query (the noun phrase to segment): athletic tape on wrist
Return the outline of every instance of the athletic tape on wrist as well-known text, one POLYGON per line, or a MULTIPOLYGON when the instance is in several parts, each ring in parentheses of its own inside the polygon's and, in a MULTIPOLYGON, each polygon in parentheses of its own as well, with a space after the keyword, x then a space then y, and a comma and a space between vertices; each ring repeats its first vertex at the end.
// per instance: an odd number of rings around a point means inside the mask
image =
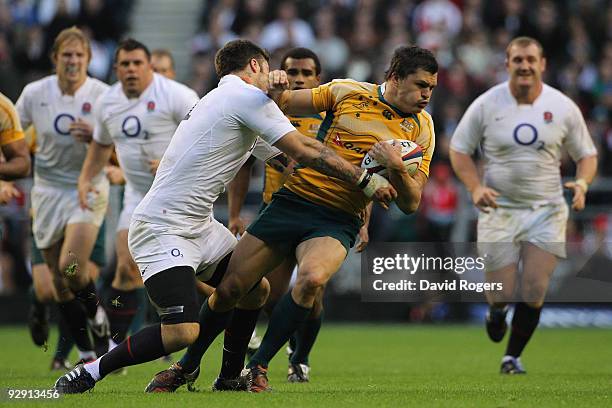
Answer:
POLYGON ((377 174, 372 174, 368 173, 371 177, 367 183, 362 189, 364 193, 367 197, 372 197, 378 189, 388 187, 390 183, 385 178, 377 174))

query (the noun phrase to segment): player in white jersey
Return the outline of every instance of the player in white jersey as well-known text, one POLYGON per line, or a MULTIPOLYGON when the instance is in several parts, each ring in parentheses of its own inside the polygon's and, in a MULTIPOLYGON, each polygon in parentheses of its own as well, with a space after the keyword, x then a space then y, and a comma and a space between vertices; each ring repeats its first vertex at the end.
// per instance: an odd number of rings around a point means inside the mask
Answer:
MULTIPOLYGON (((395 190, 380 176, 367 176, 367 172, 343 160, 316 140, 301 135, 266 94, 269 84, 269 56, 260 47, 247 40, 235 40, 227 44, 216 54, 215 67, 221 80, 217 88, 208 93, 181 122, 161 162, 152 187, 134 212, 130 226, 128 241, 131 252, 139 268, 152 303, 156 306, 162 322, 139 331, 93 363, 79 366, 56 381, 55 389, 62 393, 80 393, 91 389, 104 376, 119 368, 152 360, 196 342, 198 349, 205 349, 214 338, 200 336, 200 326, 226 326, 229 314, 214 312, 205 301, 199 313, 194 274, 201 280, 220 279, 236 241, 235 237, 211 216, 213 204, 253 150, 258 135, 266 142, 287 153, 299 162, 362 187, 366 193, 387 205, 396 195, 395 190)), ((227 331, 233 336, 232 347, 225 349, 221 379, 235 382, 243 366, 246 348, 261 307, 265 302, 270 287, 263 278, 239 304, 227 331), (228 368, 233 372, 226 376, 228 368)), ((286 78, 280 81, 280 86, 287 86, 286 78)))
POLYGON ((80 209, 76 188, 78 176, 86 153, 87 144, 92 138, 94 101, 109 87, 105 84, 87 76, 87 67, 91 57, 90 43, 80 30, 74 27, 62 31, 55 40, 52 51, 52 59, 56 67, 56 74, 31 83, 25 87, 17 103, 17 110, 24 127, 34 126, 37 133, 37 148, 35 153, 34 184, 31 192, 34 239, 52 273, 60 311, 68 323, 82 359, 94 359, 95 355, 86 327, 88 319, 96 343, 108 343, 108 326, 103 308, 99 305, 94 284, 86 267, 107 207, 109 184, 103 173, 96 175, 94 181, 98 195, 89 197, 91 210, 80 209))
POLYGON ((171 53, 166 49, 156 49, 151 52, 151 62, 154 71, 170 79, 174 80, 176 77, 176 73, 175 68, 174 59, 171 53))
POLYGON ((584 208, 587 189, 595 175, 597 166, 596 150, 579 109, 574 102, 557 90, 543 83, 541 78, 546 66, 541 44, 530 37, 518 37, 509 44, 506 51, 506 65, 510 80, 492 88, 474 101, 463 116, 452 138, 450 156, 454 170, 471 194, 473 202, 481 211, 478 220, 478 250, 486 254, 486 279, 491 282, 502 282, 504 291, 486 293, 490 306, 486 322, 488 336, 495 342, 501 341, 507 329, 506 319, 507 303, 515 296, 521 300, 515 306, 510 337, 501 368, 501 373, 512 374, 524 373, 519 357, 537 326, 549 281, 559 257, 565 257, 565 239, 568 210, 563 197, 560 173, 561 148, 565 147, 577 165, 576 180, 564 185, 573 191, 572 209, 579 211, 584 208), (475 164, 470 155, 481 145, 484 162, 484 181, 480 182, 475 164), (515 295, 515 290, 519 260, 522 264, 521 291, 515 295))
POLYGON ((92 180, 104 167, 111 156, 114 144, 120 166, 126 180, 122 211, 119 217, 115 242, 117 257, 117 268, 107 298, 106 309, 108 313, 111 327, 111 347, 124 340, 138 307, 138 288, 144 286, 139 271, 128 250, 128 228, 132 213, 149 189, 153 181, 157 167, 179 123, 199 99, 196 93, 184 85, 153 72, 150 52, 144 44, 129 38, 120 43, 115 52, 115 68, 118 82, 96 100, 96 122, 93 138, 79 180, 79 195, 82 208, 88 208, 87 196, 93 188, 92 180))

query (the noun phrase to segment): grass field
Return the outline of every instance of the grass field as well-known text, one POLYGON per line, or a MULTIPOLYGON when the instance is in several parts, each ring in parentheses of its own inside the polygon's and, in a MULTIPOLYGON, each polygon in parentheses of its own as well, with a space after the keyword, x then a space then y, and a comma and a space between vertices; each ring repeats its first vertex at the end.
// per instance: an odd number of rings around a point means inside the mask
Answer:
MULTIPOLYGON (((154 373, 166 367, 166 363, 156 362, 130 368, 127 376, 110 376, 96 386, 93 392, 83 395, 62 397, 51 406, 106 407, 234 407, 406 407, 612 407, 612 331, 597 329, 543 329, 537 332, 523 358, 528 374, 524 376, 500 376, 498 372, 503 346, 489 343, 481 327, 464 326, 352 325, 325 325, 311 357, 312 379, 309 384, 286 384, 286 356, 280 353, 270 365, 270 379, 275 392, 263 394, 229 393, 212 393, 209 387, 217 374, 220 360, 220 340, 205 358, 199 383, 200 392, 190 393, 183 389, 172 395, 147 395, 142 391, 154 373)), ((39 389, 51 387, 58 374, 48 372, 51 350, 46 353, 32 345, 25 327, 0 328, 0 388, 34 388, 39 389)), ((17 406, 42 405, 44 401, 20 402, 17 406)))

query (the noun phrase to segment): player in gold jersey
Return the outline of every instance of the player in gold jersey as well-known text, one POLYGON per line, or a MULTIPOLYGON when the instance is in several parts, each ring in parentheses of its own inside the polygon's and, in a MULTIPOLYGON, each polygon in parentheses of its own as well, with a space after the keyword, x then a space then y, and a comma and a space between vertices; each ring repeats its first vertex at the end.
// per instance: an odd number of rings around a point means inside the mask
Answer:
POLYGON ((0 162, 0 180, 10 180, 25 177, 30 173, 30 156, 29 152, 19 118, 14 105, 4 94, 0 93, 0 148, 3 158, 0 162))
MULTIPOLYGON (((309 382, 309 355, 316 340, 321 324, 323 308, 323 297, 324 287, 317 292, 311 313, 303 323, 290 338, 290 357, 287 378, 289 382, 309 382)), ((321 65, 317 55, 311 50, 304 48, 292 48, 281 58, 281 69, 287 73, 290 90, 308 89, 317 88, 320 84, 321 65)), ((253 161, 250 161, 251 165, 245 165, 228 189, 228 203, 230 217, 228 227, 232 232, 240 234, 244 233, 244 224, 239 215, 248 187, 249 176, 253 161)), ((266 276, 270 284, 270 293, 264 310, 269 317, 277 302, 288 291, 291 278, 296 262, 294 254, 290 253, 288 257, 276 268, 266 276)), ((265 168, 263 199, 263 208, 269 204, 274 193, 281 189, 287 176, 287 171, 281 171, 276 167, 266 163, 265 168)), ((305 135, 316 139, 325 113, 307 115, 287 116, 296 129, 305 135)), ((368 243, 367 221, 359 230, 359 243, 356 251, 363 249, 368 243)), ((261 339, 255 337, 249 345, 249 349, 253 354, 259 346, 261 339)))

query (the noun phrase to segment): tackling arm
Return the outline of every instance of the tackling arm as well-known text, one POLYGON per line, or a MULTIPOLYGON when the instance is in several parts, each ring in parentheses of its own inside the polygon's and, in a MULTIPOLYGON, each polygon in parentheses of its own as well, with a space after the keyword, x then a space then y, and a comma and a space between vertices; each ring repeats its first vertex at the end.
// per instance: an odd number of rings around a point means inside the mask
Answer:
POLYGON ((368 197, 380 202, 383 206, 387 207, 390 202, 394 200, 397 194, 394 188, 382 177, 376 174, 370 174, 365 170, 348 162, 340 157, 331 150, 316 140, 303 135, 297 131, 292 131, 281 138, 275 145, 278 148, 289 155, 299 163, 305 166, 310 167, 326 175, 340 179, 360 187, 368 197))

